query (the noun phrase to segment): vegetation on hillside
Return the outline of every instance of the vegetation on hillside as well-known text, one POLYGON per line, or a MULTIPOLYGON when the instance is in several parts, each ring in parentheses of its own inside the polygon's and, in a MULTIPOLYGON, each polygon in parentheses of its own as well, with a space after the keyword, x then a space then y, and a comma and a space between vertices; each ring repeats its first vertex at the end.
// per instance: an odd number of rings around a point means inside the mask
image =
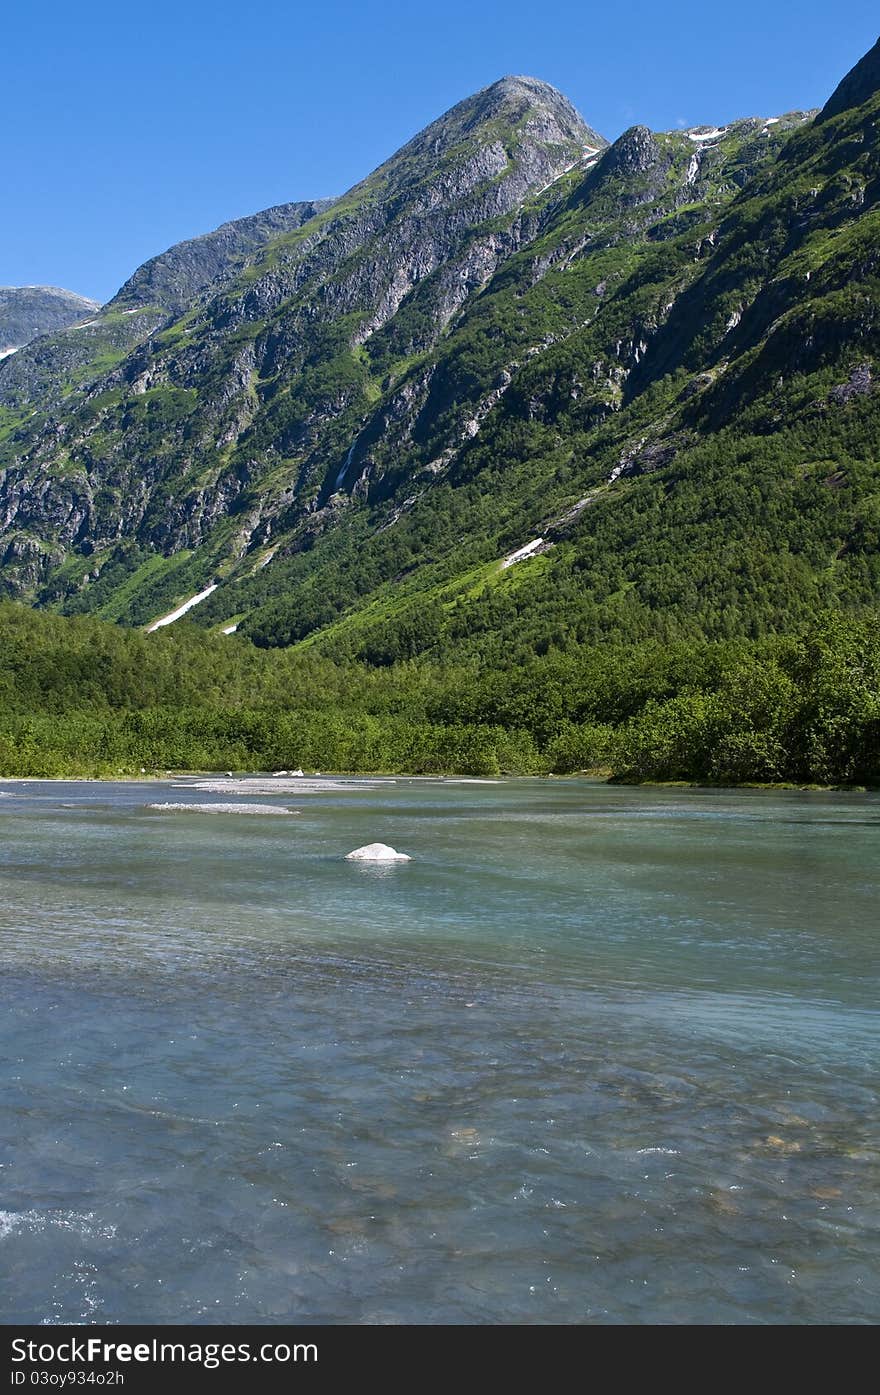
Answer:
POLYGON ((205 635, 187 624, 148 636, 90 619, 68 620, 9 604, 0 606, 0 774, 11 776, 160 773, 170 769, 309 769, 424 773, 537 774, 593 770, 627 781, 880 783, 880 636, 875 617, 858 622, 832 613, 799 637, 576 647, 488 669, 473 662, 443 665, 414 661, 377 668, 338 664, 314 653, 291 650, 261 651, 246 641, 205 635))

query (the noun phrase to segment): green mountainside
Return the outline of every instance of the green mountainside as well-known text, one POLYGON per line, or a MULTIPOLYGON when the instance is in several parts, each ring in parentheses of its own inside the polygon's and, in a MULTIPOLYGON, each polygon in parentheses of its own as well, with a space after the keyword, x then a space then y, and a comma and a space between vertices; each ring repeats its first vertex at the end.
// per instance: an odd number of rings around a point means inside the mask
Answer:
MULTIPOLYGON (((261 665, 264 705, 292 707, 272 685, 295 681, 299 716, 323 707, 316 682, 352 720, 378 722, 372 756, 315 743, 315 763, 353 768, 435 768, 391 737, 396 713, 412 729, 453 722, 481 752, 495 730, 494 756, 435 755, 437 768, 575 768, 603 763, 629 777, 869 780, 877 776, 877 658, 860 660, 880 604, 880 43, 846 76, 823 110, 659 134, 636 125, 609 146, 554 89, 531 78, 507 78, 453 108, 356 187, 329 205, 298 205, 284 228, 259 214, 247 236, 193 264, 187 243, 140 269, 105 311, 107 327, 144 319, 132 343, 105 340, 73 367, 56 352, 42 380, 0 364, 0 595, 43 608, 144 627, 194 600, 175 644, 206 645, 213 663, 261 665), (847 699, 839 711, 830 697, 830 673, 847 699)), ((247 749, 250 763, 304 764, 270 744, 247 749)), ((168 638, 136 637, 149 656, 168 638)), ((221 741, 218 763, 235 763, 221 741)))

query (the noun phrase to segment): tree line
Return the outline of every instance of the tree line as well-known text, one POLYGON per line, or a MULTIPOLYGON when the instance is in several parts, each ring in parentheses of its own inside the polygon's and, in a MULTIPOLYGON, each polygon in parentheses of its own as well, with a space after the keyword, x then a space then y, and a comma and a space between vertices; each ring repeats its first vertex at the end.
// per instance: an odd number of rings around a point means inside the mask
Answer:
POLYGON ((309 768, 330 771, 487 775, 592 772, 615 780, 732 783, 781 782, 872 785, 880 783, 880 629, 875 615, 856 617, 830 611, 800 633, 750 640, 650 639, 637 643, 571 644, 509 665, 413 660, 373 667, 296 650, 260 650, 246 641, 206 634, 184 623, 152 636, 92 619, 69 619, 11 604, 0 605, 0 774, 8 776, 116 776, 182 770, 309 768))

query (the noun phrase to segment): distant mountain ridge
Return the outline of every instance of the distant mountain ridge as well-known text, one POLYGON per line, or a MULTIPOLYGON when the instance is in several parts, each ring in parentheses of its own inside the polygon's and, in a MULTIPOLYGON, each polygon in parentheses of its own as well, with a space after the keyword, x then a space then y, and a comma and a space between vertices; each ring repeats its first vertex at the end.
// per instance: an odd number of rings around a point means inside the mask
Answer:
POLYGON ((22 347, 40 335, 64 329, 98 310, 100 303, 64 289, 48 286, 26 286, 22 287, 0 286, 0 356, 4 356, 22 347))
POLYGON ((173 249, 141 267, 87 331, 67 331, 32 345, 0 366, 0 587, 5 595, 143 625, 199 596, 186 619, 272 644, 305 644, 377 664, 427 654, 509 655, 614 635, 762 633, 799 623, 827 605, 857 609, 880 604, 880 469, 876 457, 880 336, 880 86, 875 49, 846 77, 820 114, 799 112, 663 133, 635 125, 610 146, 556 90, 534 78, 507 77, 453 107, 337 201, 283 206, 173 249))

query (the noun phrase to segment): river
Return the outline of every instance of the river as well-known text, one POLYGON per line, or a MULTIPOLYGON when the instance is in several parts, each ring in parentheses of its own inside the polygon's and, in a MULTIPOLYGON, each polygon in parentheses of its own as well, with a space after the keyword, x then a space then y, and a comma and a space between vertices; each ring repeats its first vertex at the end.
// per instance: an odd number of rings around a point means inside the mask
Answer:
POLYGON ((879 858, 880 798, 862 794, 614 788, 583 780, 271 782, 255 788, 233 780, 221 795, 189 780, 163 783, 0 782, 0 984, 4 1065, 0 1158, 0 1321, 23 1322, 377 1323, 876 1322, 880 1316, 879 858), (345 861, 348 851, 377 839, 410 854, 413 861, 384 866, 345 861), (149 804, 219 802, 297 809, 289 815, 149 809, 149 804))

